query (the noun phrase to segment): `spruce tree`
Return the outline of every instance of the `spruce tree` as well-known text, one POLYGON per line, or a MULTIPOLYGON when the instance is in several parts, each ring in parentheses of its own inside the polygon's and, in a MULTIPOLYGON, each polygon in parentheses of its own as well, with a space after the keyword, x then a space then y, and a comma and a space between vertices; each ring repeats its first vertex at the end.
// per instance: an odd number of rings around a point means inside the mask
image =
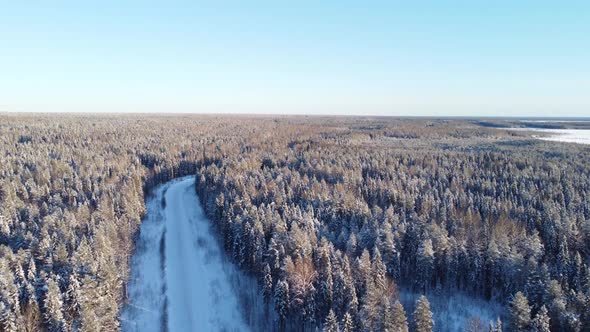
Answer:
POLYGON ((322 332, 339 332, 339 329, 337 320, 335 315, 332 309, 330 309, 328 314, 324 322, 323 328, 322 332))
POLYGON ((432 313, 430 309, 430 305, 428 300, 423 294, 417 301, 415 310, 413 314, 415 330, 417 332, 432 332, 434 323, 432 316, 432 313))
POLYGON ((47 282, 47 290, 45 295, 44 304, 44 318, 47 325, 50 331, 61 331, 65 329, 65 325, 63 313, 63 308, 62 295, 60 292, 57 282, 50 278, 47 282))
POLYGON ((289 286, 286 280, 281 280, 277 285, 275 292, 275 305, 277 314, 278 314, 280 325, 284 327, 288 313, 289 307, 289 286))
POLYGON ((2 331, 11 332, 15 332, 19 330, 13 312, 11 312, 10 308, 2 301, 0 301, 0 330, 2 331))
MULTIPOLYGON (((583 325, 582 331, 585 332, 590 332, 590 294, 586 296, 586 300, 582 308, 581 323, 582 327, 583 325)), ((590 286, 587 291, 590 292, 590 286)))
POLYGON ((528 300, 522 292, 517 292, 514 296, 510 304, 511 327, 515 331, 525 331, 530 328, 531 318, 531 309, 529 305, 528 300))
POLYGON ((387 296, 383 296, 380 306, 380 311, 378 319, 376 326, 379 331, 393 331, 393 314, 391 308, 390 302, 387 296))
POLYGON ((543 305, 539 310, 535 316, 535 317, 532 322, 532 331, 535 332, 550 332, 550 319, 549 317, 547 308, 543 305))
POLYGON ((408 332, 408 324, 405 311, 402 305, 399 301, 399 300, 394 303, 393 308, 393 320, 392 324, 394 327, 394 331, 397 332, 408 332))
POLYGON ((343 318, 342 323, 342 332, 353 332, 354 330, 354 323, 351 315, 347 312, 346 312, 343 318))
POLYGON ((69 280, 68 287, 65 296, 66 302, 65 306, 67 314, 68 314, 69 318, 74 318, 79 316, 80 312, 79 293, 80 289, 80 285, 78 280, 75 274, 71 274, 69 280))
POLYGON ((501 319, 498 316, 496 323, 495 332, 503 332, 502 323, 501 319))
POLYGON ((263 291, 263 296, 266 303, 270 303, 270 302, 272 295, 272 290, 273 284, 271 271, 270 266, 266 263, 264 270, 263 291))
POLYGON ((417 272, 418 274, 416 279, 417 287, 420 291, 424 292, 429 288, 431 279, 434 268, 434 252, 431 238, 423 241, 418 249, 417 258, 417 272))
POLYGON ((387 286, 386 283, 386 267, 382 260, 381 255, 379 249, 375 246, 371 269, 372 276, 375 284, 376 289, 381 292, 384 292, 387 286))

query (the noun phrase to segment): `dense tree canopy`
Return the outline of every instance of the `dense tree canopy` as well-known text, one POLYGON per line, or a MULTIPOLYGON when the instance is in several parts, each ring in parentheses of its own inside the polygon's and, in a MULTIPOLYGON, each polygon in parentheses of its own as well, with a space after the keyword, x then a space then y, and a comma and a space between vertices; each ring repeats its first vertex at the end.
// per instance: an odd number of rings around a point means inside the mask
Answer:
POLYGON ((118 329, 118 311, 124 303, 129 259, 144 210, 144 195, 157 184, 182 175, 196 174, 198 195, 229 257, 245 272, 256 277, 270 309, 275 311, 278 328, 289 330, 311 330, 318 326, 326 330, 407 330, 407 322, 423 321, 399 304, 398 286, 423 294, 461 291, 471 295, 504 303, 515 319, 505 326, 523 325, 540 330, 577 331, 590 326, 590 150, 587 146, 531 140, 525 132, 513 133, 464 120, 399 120, 383 118, 322 118, 290 117, 3 115, 0 122, 0 322, 3 330, 73 330, 118 329))

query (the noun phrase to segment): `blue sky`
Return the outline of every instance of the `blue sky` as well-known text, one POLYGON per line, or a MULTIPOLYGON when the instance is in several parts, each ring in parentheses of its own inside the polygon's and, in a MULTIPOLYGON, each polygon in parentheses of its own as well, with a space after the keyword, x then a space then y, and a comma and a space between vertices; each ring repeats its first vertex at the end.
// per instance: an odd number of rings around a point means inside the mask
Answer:
POLYGON ((150 2, 146 1, 55 2, 4 1, 0 6, 0 111, 212 112, 415 115, 556 116, 590 116, 590 1, 499 0, 493 1, 275 1, 150 2))

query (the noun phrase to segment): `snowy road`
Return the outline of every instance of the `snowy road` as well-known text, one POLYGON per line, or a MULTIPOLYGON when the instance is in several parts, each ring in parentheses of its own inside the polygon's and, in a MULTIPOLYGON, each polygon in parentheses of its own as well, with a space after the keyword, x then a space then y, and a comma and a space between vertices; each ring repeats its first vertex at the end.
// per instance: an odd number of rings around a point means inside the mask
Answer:
POLYGON ((237 297, 233 291, 228 276, 232 267, 224 261, 220 249, 200 206, 194 190, 194 177, 189 177, 173 181, 157 188, 153 197, 147 200, 147 215, 142 225, 137 250, 132 263, 132 279, 129 285, 129 302, 121 313, 122 331, 248 331, 238 307, 237 297))

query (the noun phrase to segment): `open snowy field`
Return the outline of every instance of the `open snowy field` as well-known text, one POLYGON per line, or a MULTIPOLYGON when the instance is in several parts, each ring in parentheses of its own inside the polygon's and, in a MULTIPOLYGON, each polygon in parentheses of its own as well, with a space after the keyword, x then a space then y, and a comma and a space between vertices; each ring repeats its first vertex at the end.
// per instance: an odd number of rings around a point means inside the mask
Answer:
POLYGON ((522 131, 531 131, 543 133, 548 135, 532 135, 534 137, 541 140, 562 142, 584 144, 590 144, 590 130, 586 129, 552 129, 530 128, 501 128, 504 129, 522 131))
POLYGON ((147 216, 142 224, 136 253, 132 263, 132 279, 129 285, 129 301, 122 313, 122 331, 249 331, 248 326, 244 322, 238 304, 238 300, 231 286, 233 266, 225 261, 195 194, 193 177, 186 177, 168 183, 157 188, 147 202, 147 216))
POLYGON ((538 131, 544 133, 550 134, 550 136, 534 136, 537 138, 542 140, 563 142, 583 144, 590 144, 590 130, 582 129, 534 129, 534 131, 538 131))

